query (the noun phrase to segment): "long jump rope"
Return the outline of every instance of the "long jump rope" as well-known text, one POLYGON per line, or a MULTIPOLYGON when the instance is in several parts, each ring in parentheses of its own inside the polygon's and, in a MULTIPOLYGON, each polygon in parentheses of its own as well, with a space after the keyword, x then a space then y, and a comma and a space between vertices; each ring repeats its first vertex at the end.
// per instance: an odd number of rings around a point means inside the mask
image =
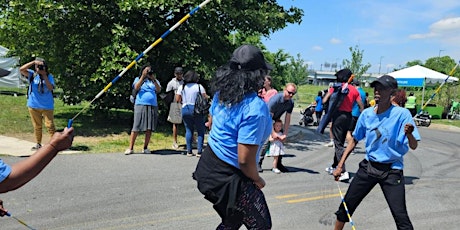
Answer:
MULTIPOLYGON (((131 68, 143 57, 152 49, 158 44, 164 40, 168 35, 183 23, 189 18, 211 1, 212 0, 205 0, 186 15, 178 22, 170 28, 165 32, 145 50, 136 57, 129 65, 125 67, 123 71, 117 75, 114 79, 103 88, 94 98, 71 119, 69 119, 67 126, 69 129, 72 125, 74 120, 84 111, 97 99, 99 98, 114 84, 131 68)), ((28 225, 23 221, 19 219, 7 212, 6 215, 16 220, 23 225, 32 230, 35 229, 28 225)))
POLYGON ((452 76, 458 66, 459 66, 460 62, 459 60, 459 64, 458 62, 449 73, 449 74, 441 84, 435 91, 429 99, 421 108, 419 112, 423 111, 424 109, 428 104, 439 92, 442 87, 448 80, 450 76, 452 76))

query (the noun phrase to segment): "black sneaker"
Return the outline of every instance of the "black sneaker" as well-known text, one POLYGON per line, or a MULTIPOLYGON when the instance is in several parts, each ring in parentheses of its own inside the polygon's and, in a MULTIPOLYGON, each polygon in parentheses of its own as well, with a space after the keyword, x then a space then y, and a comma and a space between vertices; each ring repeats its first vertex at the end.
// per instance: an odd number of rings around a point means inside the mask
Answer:
POLYGON ((43 146, 41 144, 37 143, 36 145, 31 148, 31 150, 35 150, 34 151, 39 149, 43 146))

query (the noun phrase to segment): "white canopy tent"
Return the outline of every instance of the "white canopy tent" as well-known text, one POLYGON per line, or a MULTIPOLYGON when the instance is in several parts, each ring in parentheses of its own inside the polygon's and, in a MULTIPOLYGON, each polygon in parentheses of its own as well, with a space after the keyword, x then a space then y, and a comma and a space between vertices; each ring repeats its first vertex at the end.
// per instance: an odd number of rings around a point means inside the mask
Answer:
POLYGON ((2 46, 0 46, 0 68, 2 68, 11 72, 9 75, 0 78, 0 87, 22 88, 26 87, 25 86, 25 85, 21 78, 18 65, 19 61, 19 58, 15 57, 6 57, 6 55, 9 50, 6 48, 2 46))
POLYGON ((413 66, 396 71, 386 74, 395 78, 398 83, 398 87, 423 87, 422 105, 424 104, 425 92, 425 86, 428 84, 432 85, 438 83, 442 83, 446 82, 447 83, 458 82, 459 79, 430 69, 419 65, 413 66))

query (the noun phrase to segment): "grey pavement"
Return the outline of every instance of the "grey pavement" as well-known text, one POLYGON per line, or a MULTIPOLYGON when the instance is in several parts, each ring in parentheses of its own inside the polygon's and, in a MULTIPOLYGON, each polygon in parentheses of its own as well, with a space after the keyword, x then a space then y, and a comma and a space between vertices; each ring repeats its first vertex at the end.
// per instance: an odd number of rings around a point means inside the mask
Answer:
MULTIPOLYGON (((197 189, 196 183, 191 177, 199 158, 184 156, 176 152, 159 151, 152 154, 136 154, 126 155, 122 153, 100 154, 66 154, 57 156, 49 166, 36 178, 22 188, 10 193, 2 194, 1 198, 4 202, 4 206, 14 215, 37 229, 60 230, 114 230, 173 229, 177 230, 194 229, 214 229, 220 220, 209 202, 204 199, 197 189)), ((335 218, 334 212, 340 204, 340 195, 337 189, 339 185, 345 194, 349 184, 345 183, 336 183, 324 170, 331 162, 334 149, 323 145, 328 138, 327 129, 325 135, 316 135, 314 126, 302 127, 298 125, 299 113, 294 112, 292 117, 285 157, 282 161, 291 172, 279 174, 271 173, 272 158, 264 160, 262 176, 267 183, 263 191, 270 207, 274 229, 313 229, 317 230, 332 229, 335 218)), ((420 128, 422 139, 416 151, 409 151, 405 157, 405 176, 407 205, 414 228, 419 230, 444 229, 457 229, 458 216, 460 215, 460 199, 453 199, 460 194, 458 188, 460 171, 459 152, 460 132, 449 131, 450 127, 438 127, 434 126, 420 128)), ((395 224, 380 188, 377 187, 366 197, 353 217, 357 229, 376 230, 395 229, 395 224)), ((356 171, 365 151, 361 142, 355 154, 347 159, 347 169, 352 175, 356 171)), ((13 218, 1 218, 1 230, 21 229, 22 225, 13 218)), ((20 158, 12 156, 1 156, 6 163, 20 162, 20 158)), ((27 142, 23 149, 29 153, 31 145, 27 142)), ((348 224, 344 229, 351 229, 348 224)))

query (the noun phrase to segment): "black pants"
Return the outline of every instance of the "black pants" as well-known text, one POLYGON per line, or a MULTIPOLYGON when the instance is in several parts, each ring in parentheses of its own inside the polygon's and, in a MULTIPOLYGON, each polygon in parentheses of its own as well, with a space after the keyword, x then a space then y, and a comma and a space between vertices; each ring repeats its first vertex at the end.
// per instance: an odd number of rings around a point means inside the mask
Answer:
MULTIPOLYGON (((391 169, 385 177, 381 178, 374 177, 369 175, 368 168, 369 163, 366 159, 359 163, 359 168, 350 185, 344 199, 351 216, 361 202, 373 188, 377 184, 379 184, 395 221, 398 230, 412 230, 413 228, 407 212, 405 196, 405 184, 403 172, 402 170, 391 169)), ((336 213, 338 220, 342 222, 349 222, 343 202, 336 213)))
MULTIPOLYGON (((351 112, 345 112, 339 111, 333 115, 332 121, 332 134, 333 134, 335 150, 334 155, 332 167, 336 168, 340 160, 341 159, 345 149, 344 145, 347 133, 350 127, 352 121, 352 117, 351 112)), ((342 172, 346 171, 345 163, 342 168, 342 172)))

